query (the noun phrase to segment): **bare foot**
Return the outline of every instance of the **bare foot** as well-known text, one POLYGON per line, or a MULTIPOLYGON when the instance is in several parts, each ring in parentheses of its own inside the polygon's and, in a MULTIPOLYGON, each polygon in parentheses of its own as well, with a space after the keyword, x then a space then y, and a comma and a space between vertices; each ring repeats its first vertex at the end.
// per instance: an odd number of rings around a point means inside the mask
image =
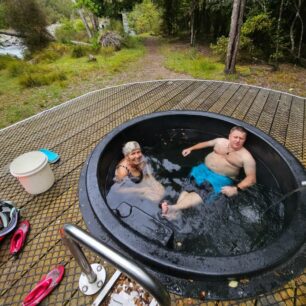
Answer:
POLYGON ((162 212, 162 216, 171 221, 177 219, 180 214, 180 213, 173 205, 169 205, 168 201, 164 200, 160 205, 162 212))
POLYGON ((161 204, 162 215, 167 215, 167 214, 169 210, 169 205, 167 201, 165 199, 161 204))

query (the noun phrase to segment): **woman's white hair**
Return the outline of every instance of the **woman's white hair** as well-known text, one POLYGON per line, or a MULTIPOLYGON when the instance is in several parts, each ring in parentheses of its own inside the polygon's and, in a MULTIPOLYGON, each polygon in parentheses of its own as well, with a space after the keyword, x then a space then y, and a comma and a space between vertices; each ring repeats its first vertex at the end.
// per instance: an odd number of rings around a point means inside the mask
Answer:
POLYGON ((133 151, 137 149, 141 149, 141 148, 138 142, 134 141, 130 141, 126 143, 123 147, 122 152, 124 156, 125 156, 129 154, 133 151))

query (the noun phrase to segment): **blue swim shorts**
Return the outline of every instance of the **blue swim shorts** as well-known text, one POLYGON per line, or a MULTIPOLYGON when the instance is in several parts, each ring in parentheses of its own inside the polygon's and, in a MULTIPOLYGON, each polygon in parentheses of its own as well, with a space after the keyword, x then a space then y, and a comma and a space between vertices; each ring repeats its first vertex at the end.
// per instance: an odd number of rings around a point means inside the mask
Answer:
POLYGON ((193 167, 190 173, 190 178, 194 178, 196 185, 201 186, 202 186, 205 181, 209 182, 212 186, 215 192, 218 193, 220 192, 222 187, 232 185, 234 184, 234 182, 231 178, 214 172, 208 168, 207 167, 204 163, 201 163, 200 165, 193 167))

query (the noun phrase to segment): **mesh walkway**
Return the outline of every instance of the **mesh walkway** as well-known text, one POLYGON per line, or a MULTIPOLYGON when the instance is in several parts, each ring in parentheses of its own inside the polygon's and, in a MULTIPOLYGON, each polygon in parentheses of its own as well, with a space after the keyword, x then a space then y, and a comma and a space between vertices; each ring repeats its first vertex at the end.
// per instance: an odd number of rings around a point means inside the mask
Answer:
MULTIPOLYGON (((73 223, 86 229, 79 209, 78 196, 78 182, 81 169, 87 157, 100 140, 113 129, 122 123, 137 116, 171 109, 211 111, 236 118, 255 126, 271 136, 290 150, 302 164, 306 167, 306 100, 292 95, 267 89, 238 84, 212 81, 178 80, 129 84, 97 91, 87 94, 0 131, 1 154, 0 163, 0 198, 13 201, 21 210, 22 218, 30 220, 32 228, 25 247, 19 258, 15 261, 9 254, 9 239, 5 239, 0 245, 0 305, 20 305, 23 298, 43 275, 57 264, 64 264, 66 268, 65 277, 59 286, 41 305, 90 305, 95 297, 85 297, 78 291, 79 267, 60 241, 59 229, 66 223, 73 223), (56 181, 53 187, 45 193, 34 196, 26 193, 15 178, 9 174, 9 163, 20 154, 42 148, 50 148, 61 155, 61 161, 51 166, 54 172, 56 181)), ((204 302, 172 295, 173 305, 306 305, 306 271, 301 276, 289 282, 282 288, 253 300, 222 302, 218 301, 204 302)), ((93 254, 88 254, 89 262, 100 262, 93 254)), ((109 277, 115 269, 106 264, 109 277)))

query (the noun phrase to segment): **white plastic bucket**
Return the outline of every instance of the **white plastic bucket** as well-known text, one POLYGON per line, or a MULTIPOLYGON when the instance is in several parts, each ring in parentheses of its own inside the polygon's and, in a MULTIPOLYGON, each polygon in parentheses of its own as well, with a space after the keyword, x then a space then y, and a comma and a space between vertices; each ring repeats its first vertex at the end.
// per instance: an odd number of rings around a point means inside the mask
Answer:
POLYGON ((53 184, 55 180, 54 175, 48 163, 48 159, 46 155, 39 151, 33 151, 21 155, 12 162, 10 166, 10 171, 13 176, 17 178, 26 191, 31 194, 39 194, 48 190, 53 184))

